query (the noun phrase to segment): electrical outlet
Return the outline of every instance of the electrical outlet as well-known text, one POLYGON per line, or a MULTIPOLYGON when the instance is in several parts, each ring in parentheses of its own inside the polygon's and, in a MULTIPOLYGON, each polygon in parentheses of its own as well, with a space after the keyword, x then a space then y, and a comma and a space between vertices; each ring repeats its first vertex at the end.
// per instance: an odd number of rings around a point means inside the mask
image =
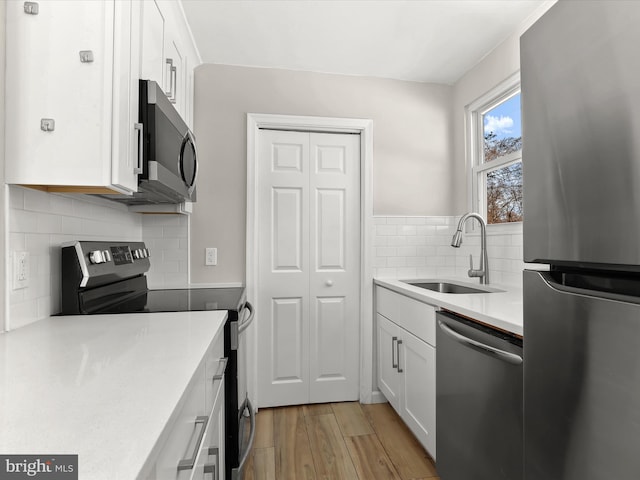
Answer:
POLYGON ((29 285, 29 252, 24 251, 22 252, 14 252, 13 287, 14 290, 25 288, 29 285))
POLYGON ((217 265, 217 248, 206 248, 205 251, 205 265, 209 266, 213 266, 217 265))

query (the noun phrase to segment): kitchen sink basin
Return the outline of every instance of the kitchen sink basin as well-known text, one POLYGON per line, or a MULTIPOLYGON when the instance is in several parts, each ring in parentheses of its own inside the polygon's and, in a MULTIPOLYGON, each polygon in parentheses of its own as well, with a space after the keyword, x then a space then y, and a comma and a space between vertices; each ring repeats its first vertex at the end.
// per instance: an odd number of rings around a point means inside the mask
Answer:
POLYGON ((470 294, 489 293, 500 292, 501 290, 489 287, 481 286, 475 287, 454 283, 442 281, 403 281, 404 283, 421 288, 440 293, 455 294, 470 294))

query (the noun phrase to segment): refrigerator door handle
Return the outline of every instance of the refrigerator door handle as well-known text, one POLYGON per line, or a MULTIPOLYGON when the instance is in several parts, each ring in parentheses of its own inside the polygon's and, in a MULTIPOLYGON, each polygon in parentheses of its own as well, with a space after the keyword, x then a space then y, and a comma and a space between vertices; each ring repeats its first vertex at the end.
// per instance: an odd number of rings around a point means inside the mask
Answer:
POLYGON ((549 288, 560 293, 576 295, 580 295, 608 300, 614 300, 635 303, 640 303, 640 282, 637 280, 631 280, 625 281, 625 284, 616 283, 617 287, 611 287, 598 289, 604 285, 587 285, 579 280, 582 278, 589 278, 590 274, 577 275, 579 274, 566 274, 567 279, 560 283, 550 272, 542 271, 538 272, 534 271, 545 283, 549 288))
POLYGON ((477 341, 469 338, 457 332, 445 324, 440 320, 438 320, 438 326, 444 333, 460 343, 469 347, 490 355, 498 359, 514 365, 521 365, 523 360, 520 356, 515 354, 498 349, 477 341))

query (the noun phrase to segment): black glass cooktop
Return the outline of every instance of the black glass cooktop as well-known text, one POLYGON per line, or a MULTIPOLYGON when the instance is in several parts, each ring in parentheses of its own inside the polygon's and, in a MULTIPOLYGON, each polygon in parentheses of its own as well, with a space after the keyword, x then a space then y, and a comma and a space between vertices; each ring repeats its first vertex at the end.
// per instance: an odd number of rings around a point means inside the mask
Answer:
POLYGON ((216 310, 231 310, 238 311, 242 308, 244 301, 244 287, 236 287, 232 288, 208 288, 149 290, 140 293, 120 302, 110 305, 98 311, 93 311, 92 314, 171 312, 216 310))

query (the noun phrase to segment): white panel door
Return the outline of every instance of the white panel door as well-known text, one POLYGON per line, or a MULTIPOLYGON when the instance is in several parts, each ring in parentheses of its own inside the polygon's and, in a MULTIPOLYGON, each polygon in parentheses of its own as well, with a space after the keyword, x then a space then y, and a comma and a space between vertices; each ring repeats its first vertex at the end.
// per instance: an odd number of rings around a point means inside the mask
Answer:
POLYGON ((360 164, 360 135, 319 133, 311 133, 310 138, 310 288, 310 402, 322 402, 358 400, 359 342, 360 206, 359 202, 360 164))
POLYGON ((260 131, 259 156, 259 215, 260 219, 259 268, 259 296, 257 310, 260 314, 258 325, 259 390, 260 406, 266 406, 307 403, 309 388, 309 353, 304 341, 308 338, 309 285, 309 212, 308 188, 309 156, 308 135, 292 132, 265 131, 260 131))
POLYGON ((359 381, 359 248, 360 240, 359 197, 360 136, 261 130, 259 138, 259 226, 261 234, 259 248, 259 296, 257 310, 260 314, 259 333, 259 407, 358 399, 359 381))

